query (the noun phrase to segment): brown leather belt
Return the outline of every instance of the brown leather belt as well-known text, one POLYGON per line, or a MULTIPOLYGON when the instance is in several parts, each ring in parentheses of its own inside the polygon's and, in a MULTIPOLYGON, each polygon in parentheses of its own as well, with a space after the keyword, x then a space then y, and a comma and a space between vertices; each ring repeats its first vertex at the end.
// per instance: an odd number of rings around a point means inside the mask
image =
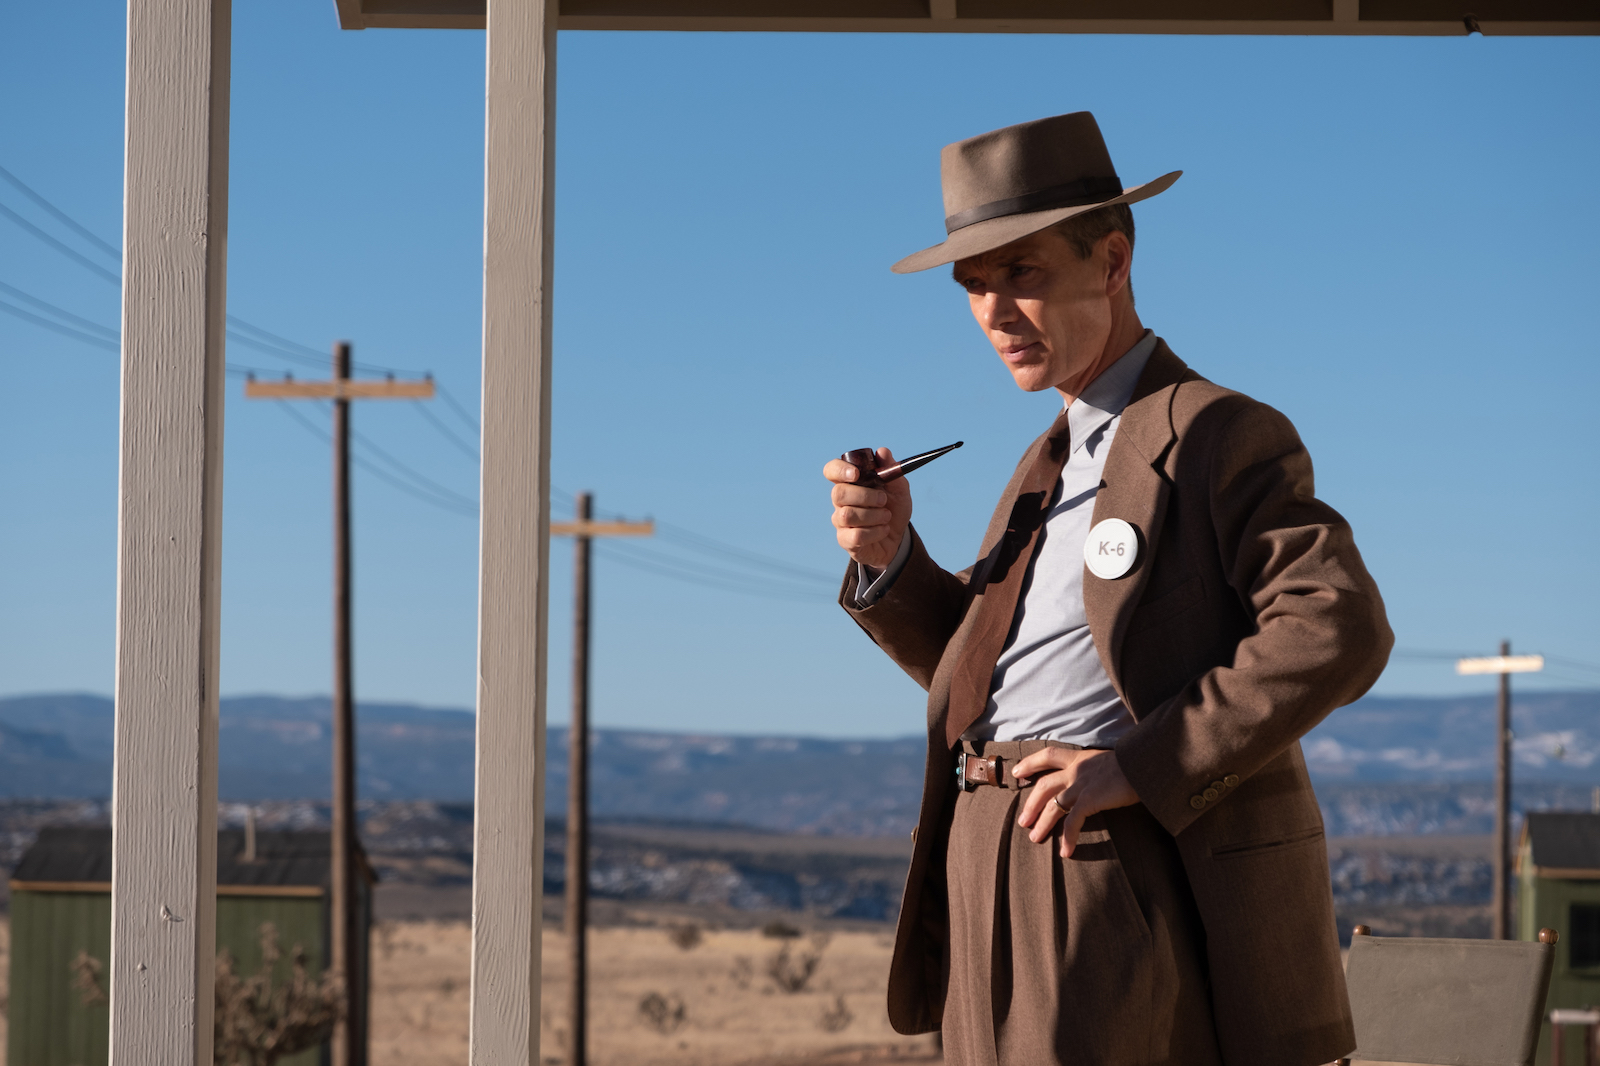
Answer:
POLYGON ((986 758, 960 750, 957 754, 955 773, 958 785, 962 791, 969 791, 981 785, 990 785, 1008 789, 1020 789, 1026 785, 1013 777, 1005 760, 997 756, 986 758))

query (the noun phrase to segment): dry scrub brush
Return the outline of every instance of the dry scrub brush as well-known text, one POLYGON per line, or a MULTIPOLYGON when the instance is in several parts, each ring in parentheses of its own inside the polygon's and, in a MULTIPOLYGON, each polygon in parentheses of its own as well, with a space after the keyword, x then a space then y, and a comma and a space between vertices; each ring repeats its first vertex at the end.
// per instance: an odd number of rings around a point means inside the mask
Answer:
POLYGON ((787 994, 795 994, 804 990, 820 964, 822 956, 830 941, 829 935, 825 933, 814 933, 811 938, 811 950, 801 952, 798 956, 792 954, 790 943, 785 943, 781 949, 767 960, 766 973, 772 979, 778 990, 787 994))
POLYGON ((697 923, 689 922, 681 924, 675 924, 668 927, 668 936, 670 941, 681 950, 688 951, 700 945, 703 939, 701 927, 697 923))
POLYGON ((833 1006, 824 1010, 818 1020, 818 1027, 824 1031, 832 1033, 841 1031, 848 1027, 854 1019, 854 1015, 848 1007, 843 995, 837 995, 833 1006))
POLYGON ((108 998, 102 985, 103 962, 81 948, 69 967, 72 975, 71 987, 80 993, 82 1005, 91 1006, 108 1003, 108 998))
POLYGON ((271 1066, 281 1058, 319 1045, 328 1039, 343 1013, 343 984, 330 971, 313 980, 307 972, 303 947, 297 943, 291 951, 291 974, 286 984, 274 986, 273 971, 281 957, 274 924, 261 924, 262 965, 254 975, 242 977, 236 972, 234 958, 226 949, 218 955, 215 988, 215 1055, 216 1066, 271 1066))
POLYGON ((651 992, 641 999, 639 1006, 639 1012, 644 1021, 652 1028, 664 1035, 670 1034, 680 1028, 686 1020, 686 1006, 678 996, 664 996, 657 992, 651 992))

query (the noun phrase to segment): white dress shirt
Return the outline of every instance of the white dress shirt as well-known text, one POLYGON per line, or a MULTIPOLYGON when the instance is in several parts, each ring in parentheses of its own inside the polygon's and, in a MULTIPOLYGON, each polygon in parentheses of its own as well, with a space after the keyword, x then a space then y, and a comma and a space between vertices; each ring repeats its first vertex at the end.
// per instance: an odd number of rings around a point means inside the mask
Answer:
MULTIPOLYGON (((1005 741, 1051 739, 1093 748, 1109 748, 1134 724, 1104 670, 1089 629, 1083 601, 1084 544, 1087 539, 1104 464, 1123 411, 1156 344, 1155 334, 1149 331, 1067 407, 1071 451, 1054 490, 1049 511, 1020 590, 1012 625, 995 668, 987 709, 966 733, 964 739, 1005 741)), ((889 591, 910 554, 910 533, 903 538, 893 562, 881 573, 858 564, 858 605, 871 607, 889 591)))

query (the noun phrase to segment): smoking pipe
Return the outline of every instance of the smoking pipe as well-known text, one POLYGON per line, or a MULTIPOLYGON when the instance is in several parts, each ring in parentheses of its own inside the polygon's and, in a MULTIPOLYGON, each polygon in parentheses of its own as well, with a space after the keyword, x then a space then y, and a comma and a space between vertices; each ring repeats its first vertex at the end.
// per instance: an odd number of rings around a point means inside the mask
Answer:
POLYGON ((953 444, 907 458, 880 468, 875 451, 871 448, 855 449, 841 455, 841 459, 855 466, 860 473, 856 484, 871 488, 879 488, 908 474, 947 453, 963 446, 964 442, 958 441, 953 444))

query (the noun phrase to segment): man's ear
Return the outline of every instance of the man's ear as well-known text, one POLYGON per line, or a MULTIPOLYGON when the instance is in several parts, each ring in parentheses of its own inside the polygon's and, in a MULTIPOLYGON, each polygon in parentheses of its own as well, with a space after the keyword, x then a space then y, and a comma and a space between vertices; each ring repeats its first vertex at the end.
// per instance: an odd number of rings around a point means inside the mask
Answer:
POLYGON ((1109 298, 1127 286, 1131 270, 1132 247, 1125 234, 1114 229, 1102 238, 1097 250, 1105 266, 1106 276, 1106 293, 1109 298))

